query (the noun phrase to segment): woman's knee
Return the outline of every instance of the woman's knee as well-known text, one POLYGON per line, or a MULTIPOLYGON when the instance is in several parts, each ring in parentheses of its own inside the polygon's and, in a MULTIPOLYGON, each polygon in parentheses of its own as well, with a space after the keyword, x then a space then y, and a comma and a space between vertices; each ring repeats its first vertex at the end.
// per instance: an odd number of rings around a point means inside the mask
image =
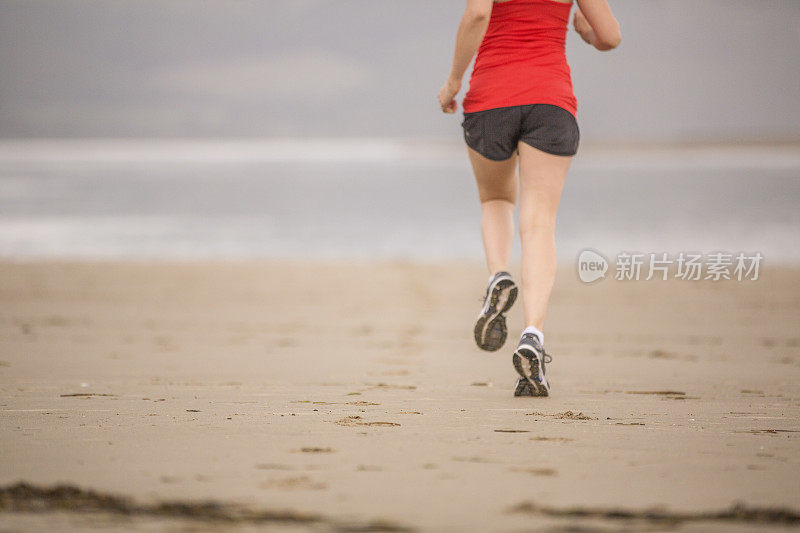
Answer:
POLYGON ((483 191, 479 190, 479 197, 481 204, 486 204, 492 202, 501 202, 511 204, 512 208, 516 203, 517 197, 516 190, 508 191, 483 191))
POLYGON ((519 229, 521 236, 532 235, 551 234, 555 234, 556 218, 556 211, 545 209, 525 209, 521 208, 519 218, 519 229))

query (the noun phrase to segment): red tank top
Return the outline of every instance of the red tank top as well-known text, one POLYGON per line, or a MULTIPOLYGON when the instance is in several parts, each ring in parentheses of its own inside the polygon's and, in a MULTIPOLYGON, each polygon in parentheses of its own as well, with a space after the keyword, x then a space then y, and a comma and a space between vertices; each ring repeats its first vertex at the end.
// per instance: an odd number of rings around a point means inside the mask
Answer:
POLYGON ((575 115, 577 111, 577 101, 573 92, 570 69, 566 60, 565 45, 571 5, 553 0, 509 0, 494 4, 488 28, 477 55, 468 91, 463 102, 463 110, 468 113, 502 107, 542 103, 556 105, 575 115))

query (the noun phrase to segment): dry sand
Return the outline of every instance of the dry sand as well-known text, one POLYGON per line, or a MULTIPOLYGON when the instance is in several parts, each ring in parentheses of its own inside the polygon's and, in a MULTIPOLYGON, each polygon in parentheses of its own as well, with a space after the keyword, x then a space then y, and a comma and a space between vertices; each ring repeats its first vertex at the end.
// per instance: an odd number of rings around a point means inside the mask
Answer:
MULTIPOLYGON (((766 268, 757 282, 602 282, 589 286, 579 284, 570 268, 559 272, 547 329, 551 398, 513 398, 512 342, 495 354, 479 352, 470 336, 487 276, 480 265, 246 263, 242 264, 4 263, 0 265, 0 481, 0 529, 56 529, 94 527, 125 530, 200 527, 311 529, 486 531, 563 528, 767 531, 779 526, 757 518, 800 522, 800 270, 766 268), (60 483, 131 498, 122 502, 73 491, 41 492, 60 483), (244 507, 158 507, 164 500, 231 502, 244 507), (185 515, 216 517, 217 521, 186 520, 185 515), (632 512, 629 518, 612 514, 616 508, 632 512), (7 488, 23 480, 33 488, 7 488), (726 513, 737 500, 747 507, 726 513), (781 506, 790 513, 760 512, 781 506), (108 512, 75 512, 80 507, 108 512)), ((509 328, 515 337, 521 325, 521 306, 513 309, 509 328)))

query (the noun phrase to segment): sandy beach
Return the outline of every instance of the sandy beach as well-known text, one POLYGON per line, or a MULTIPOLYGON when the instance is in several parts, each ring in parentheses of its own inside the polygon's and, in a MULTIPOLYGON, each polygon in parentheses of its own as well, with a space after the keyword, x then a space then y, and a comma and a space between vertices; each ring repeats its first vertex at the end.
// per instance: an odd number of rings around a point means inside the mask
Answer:
POLYGON ((571 267, 560 270, 546 327, 551 398, 513 398, 512 342, 522 326, 521 306, 513 308, 509 325, 513 340, 497 353, 480 352, 470 336, 487 276, 481 264, 348 263, 344 262, 136 263, 4 262, 0 271, 0 530, 217 528, 297 530, 471 531, 582 530, 768 531, 800 523, 800 269, 767 265, 758 281, 689 282, 677 281, 579 283, 571 267), (167 501, 214 505, 165 507, 167 501), (48 491, 61 483, 81 490, 48 491))

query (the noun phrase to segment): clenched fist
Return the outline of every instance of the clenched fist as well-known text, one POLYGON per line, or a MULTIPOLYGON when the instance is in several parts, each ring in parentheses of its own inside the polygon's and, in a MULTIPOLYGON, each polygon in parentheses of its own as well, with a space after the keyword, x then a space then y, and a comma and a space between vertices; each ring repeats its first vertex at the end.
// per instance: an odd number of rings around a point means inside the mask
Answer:
POLYGON ((458 105, 455 99, 455 97, 460 90, 461 86, 461 81, 448 80, 441 88, 438 94, 438 99, 441 109, 445 113, 452 114, 456 112, 458 105))

